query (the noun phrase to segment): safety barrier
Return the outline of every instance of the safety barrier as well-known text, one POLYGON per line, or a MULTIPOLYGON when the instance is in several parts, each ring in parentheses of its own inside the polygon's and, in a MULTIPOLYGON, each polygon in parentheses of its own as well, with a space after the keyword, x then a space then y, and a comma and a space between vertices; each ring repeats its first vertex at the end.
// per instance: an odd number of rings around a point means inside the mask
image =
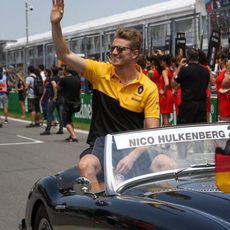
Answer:
MULTIPOLYGON (((92 95, 90 94, 86 94, 82 93, 81 96, 81 104, 82 102, 81 110, 77 113, 75 115, 73 119, 78 122, 89 124, 91 124, 90 123, 92 116, 92 95)), ((14 92, 10 92, 9 95, 9 112, 12 112, 17 114, 21 114, 21 110, 18 98, 18 94, 14 92)), ((218 104, 217 97, 216 95, 212 95, 211 100, 211 114, 210 121, 212 122, 216 122, 218 117, 218 104)), ((170 119, 170 123, 175 125, 176 123, 176 119, 175 112, 171 114, 170 119)), ((26 102, 26 110, 27 108, 27 100, 26 102)))

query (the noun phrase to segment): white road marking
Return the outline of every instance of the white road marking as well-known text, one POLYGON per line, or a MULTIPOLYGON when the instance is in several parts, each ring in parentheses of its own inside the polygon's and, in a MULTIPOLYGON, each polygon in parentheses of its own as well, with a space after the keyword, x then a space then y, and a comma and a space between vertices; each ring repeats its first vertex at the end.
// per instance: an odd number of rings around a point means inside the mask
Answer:
POLYGON ((0 143, 0 146, 4 146, 15 145, 21 145, 32 144, 45 143, 42 141, 34 139, 19 135, 16 135, 17 137, 25 139, 32 141, 33 142, 23 142, 9 143, 0 143))
MULTIPOLYGON (((17 122, 26 123, 28 124, 32 122, 30 121, 25 120, 14 118, 8 118, 8 120, 19 121, 17 122)), ((88 134, 89 132, 90 131, 78 129, 74 129, 77 133, 88 134)), ((66 130, 66 128, 63 129, 66 130)), ((57 127, 56 128, 57 130, 57 127)))
POLYGON ((45 143, 42 141, 38 140, 26 137, 25 136, 17 135, 18 137, 22 138, 33 141, 36 143, 45 143))

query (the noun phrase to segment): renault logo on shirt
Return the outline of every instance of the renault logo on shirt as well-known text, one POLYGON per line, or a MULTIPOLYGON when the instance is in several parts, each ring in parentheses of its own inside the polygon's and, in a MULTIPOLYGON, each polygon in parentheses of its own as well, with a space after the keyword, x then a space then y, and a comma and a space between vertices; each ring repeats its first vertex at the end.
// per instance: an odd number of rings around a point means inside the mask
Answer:
POLYGON ((138 88, 138 94, 141 94, 143 92, 144 88, 145 87, 141 86, 139 87, 138 88))

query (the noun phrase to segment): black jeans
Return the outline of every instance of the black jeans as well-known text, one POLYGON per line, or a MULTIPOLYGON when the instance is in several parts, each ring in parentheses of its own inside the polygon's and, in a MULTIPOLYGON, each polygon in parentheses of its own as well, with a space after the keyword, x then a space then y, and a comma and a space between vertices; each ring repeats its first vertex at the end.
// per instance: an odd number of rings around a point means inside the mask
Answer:
POLYGON ((52 124, 54 110, 56 109, 58 115, 59 125, 59 130, 63 130, 63 116, 62 118, 63 110, 63 104, 59 104, 59 103, 55 101, 55 102, 51 99, 49 99, 48 104, 47 121, 47 125, 46 130, 49 131, 50 131, 52 124))

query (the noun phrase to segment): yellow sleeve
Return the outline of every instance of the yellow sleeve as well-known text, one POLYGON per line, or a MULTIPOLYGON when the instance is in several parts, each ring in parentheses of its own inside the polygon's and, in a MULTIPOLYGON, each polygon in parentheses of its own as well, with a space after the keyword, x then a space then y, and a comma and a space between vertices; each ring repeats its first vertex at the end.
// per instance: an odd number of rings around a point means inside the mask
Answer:
POLYGON ((146 118, 160 118, 160 114, 159 101, 159 97, 158 90, 155 84, 154 85, 154 86, 150 91, 148 94, 148 95, 144 111, 145 117, 146 118))
POLYGON ((103 62, 94 61, 94 60, 87 59, 86 62, 86 69, 84 75, 85 78, 89 81, 90 81, 93 86, 96 86, 97 84, 104 75, 105 77, 105 71, 108 64, 103 62))

